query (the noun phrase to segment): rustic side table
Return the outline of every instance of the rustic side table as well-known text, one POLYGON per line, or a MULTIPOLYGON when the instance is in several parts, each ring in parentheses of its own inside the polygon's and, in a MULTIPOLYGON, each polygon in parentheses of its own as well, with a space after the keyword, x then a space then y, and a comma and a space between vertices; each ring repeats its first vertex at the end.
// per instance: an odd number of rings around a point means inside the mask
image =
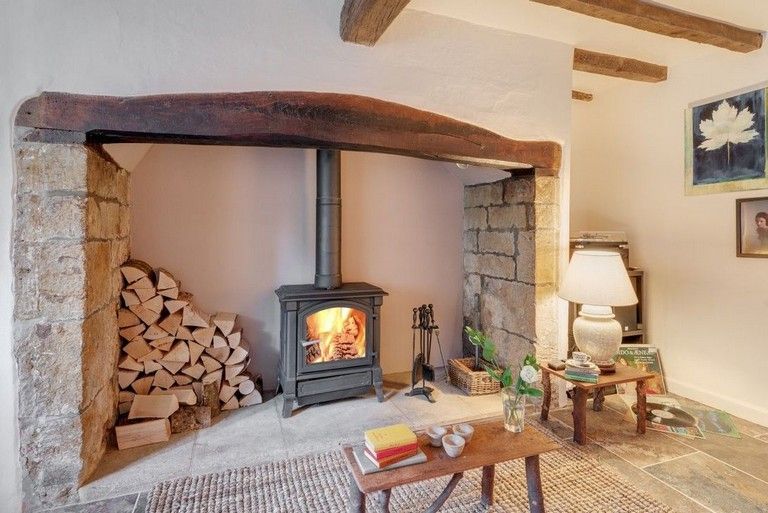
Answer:
MULTIPOLYGON (((574 388, 573 406, 574 442, 584 446, 586 442, 586 406, 588 397, 591 391, 594 391, 593 410, 601 412, 604 399, 604 388, 609 386, 632 382, 636 382, 638 412, 644 412, 646 408, 646 397, 645 388, 646 380, 653 378, 653 374, 620 364, 616 364, 616 373, 600 375, 597 383, 588 383, 571 380, 565 377, 565 370, 553 370, 545 365, 540 366, 542 373, 543 399, 540 418, 544 421, 548 419, 551 398, 551 375, 555 376, 573 384, 574 388)), ((638 414, 636 432, 643 435, 646 430, 646 418, 644 414, 638 414)))

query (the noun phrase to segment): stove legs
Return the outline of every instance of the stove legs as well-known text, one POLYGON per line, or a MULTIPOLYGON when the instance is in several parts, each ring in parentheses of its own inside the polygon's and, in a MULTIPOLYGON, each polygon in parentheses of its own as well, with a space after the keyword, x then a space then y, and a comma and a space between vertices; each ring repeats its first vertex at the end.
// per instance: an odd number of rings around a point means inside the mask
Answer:
POLYGON ((294 398, 288 396, 284 394, 283 406, 282 415, 283 418, 290 418, 292 414, 293 406, 294 402, 294 398))
POLYGON ((383 384, 382 371, 378 366, 373 368, 372 373, 372 378, 378 402, 384 402, 385 398, 383 391, 383 384))

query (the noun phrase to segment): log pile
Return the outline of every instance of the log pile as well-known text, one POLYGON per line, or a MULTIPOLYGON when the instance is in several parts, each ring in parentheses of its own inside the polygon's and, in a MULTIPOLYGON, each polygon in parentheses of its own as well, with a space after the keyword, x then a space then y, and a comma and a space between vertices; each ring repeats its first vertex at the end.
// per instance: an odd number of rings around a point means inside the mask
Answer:
POLYGON ((222 312, 210 316, 192 303, 192 295, 181 290, 179 281, 164 268, 155 269, 141 260, 128 260, 121 268, 124 284, 121 294, 121 307, 118 312, 118 324, 122 347, 118 368, 119 406, 120 417, 116 431, 119 449, 167 440, 171 434, 206 427, 220 411, 232 410, 262 402, 262 381, 260 375, 253 376, 247 370, 249 359, 248 345, 237 325, 237 314, 222 312))

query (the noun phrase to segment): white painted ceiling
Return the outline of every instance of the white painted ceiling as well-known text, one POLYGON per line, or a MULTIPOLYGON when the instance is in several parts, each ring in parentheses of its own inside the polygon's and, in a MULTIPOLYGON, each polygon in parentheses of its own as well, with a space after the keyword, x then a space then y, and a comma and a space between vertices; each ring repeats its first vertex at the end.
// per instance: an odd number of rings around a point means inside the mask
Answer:
MULTIPOLYGON (((476 24, 512 32, 531 35, 547 39, 561 41, 584 49, 634 58, 668 66, 670 78, 674 77, 675 64, 685 61, 705 59, 715 56, 729 55, 733 59, 744 58, 743 54, 712 46, 655 34, 565 10, 525 0, 411 0, 407 8, 459 19, 476 24)), ((768 30, 768 0, 661 0, 656 3, 747 28, 758 30, 768 30)), ((599 93, 627 82, 622 79, 601 76, 580 72, 574 72, 574 88, 588 92, 599 93)))

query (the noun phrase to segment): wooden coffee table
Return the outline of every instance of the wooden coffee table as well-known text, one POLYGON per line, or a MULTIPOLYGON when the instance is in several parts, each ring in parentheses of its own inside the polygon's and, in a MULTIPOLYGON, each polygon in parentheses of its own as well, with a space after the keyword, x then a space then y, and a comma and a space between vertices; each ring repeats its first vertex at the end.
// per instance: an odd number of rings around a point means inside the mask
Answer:
MULTIPOLYGON (((576 381, 565 378, 565 370, 553 370, 545 365, 541 366, 542 374, 543 396, 541 415, 541 420, 547 420, 551 401, 551 374, 569 382, 574 385, 573 409, 574 441, 583 446, 586 442, 586 407, 588 396, 594 390, 593 410, 601 412, 604 399, 604 388, 608 386, 632 382, 636 382, 638 412, 644 412, 646 408, 646 397, 645 388, 646 380, 653 378, 654 374, 616 363, 616 373, 600 375, 596 384, 576 381)), ((646 430, 646 416, 638 413, 636 433, 644 434, 646 430)))
POLYGON ((530 511, 534 513, 544 513, 544 507, 539 464, 539 454, 560 448, 558 444, 542 433, 528 426, 522 433, 512 433, 505 430, 501 420, 472 423, 475 429, 474 435, 459 457, 451 458, 440 448, 432 447, 424 433, 418 433, 419 444, 427 457, 427 462, 365 475, 360 471, 350 446, 344 448, 348 469, 352 476, 350 487, 350 513, 364 513, 366 509, 365 495, 380 492, 376 498, 385 511, 389 513, 389 499, 393 487, 449 475, 453 476, 443 491, 426 511, 430 513, 436 512, 448 498, 465 471, 482 467, 481 499, 484 505, 489 506, 493 504, 495 464, 519 458, 525 458, 526 473, 530 511))

